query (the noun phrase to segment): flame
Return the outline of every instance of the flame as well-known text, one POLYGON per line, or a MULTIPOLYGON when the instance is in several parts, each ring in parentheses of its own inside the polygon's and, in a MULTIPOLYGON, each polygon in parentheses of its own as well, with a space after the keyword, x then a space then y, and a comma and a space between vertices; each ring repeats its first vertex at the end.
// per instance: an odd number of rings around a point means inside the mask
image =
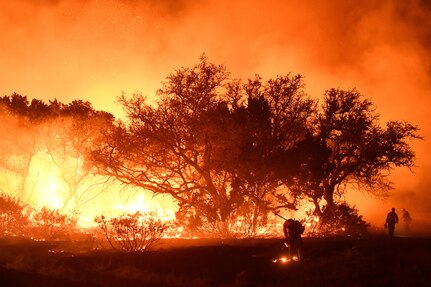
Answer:
POLYGON ((81 227, 90 228, 95 226, 94 217, 104 214, 107 217, 114 217, 129 213, 131 214, 137 212, 147 213, 152 212, 156 218, 165 221, 170 221, 174 219, 176 210, 174 204, 169 198, 163 197, 153 197, 149 192, 139 191, 130 195, 125 196, 121 191, 117 190, 108 194, 102 194, 91 203, 91 208, 84 208, 80 213, 80 217, 78 222, 81 227))
POLYGON ((9 194, 18 198, 24 202, 30 204, 37 209, 44 207, 57 210, 63 213, 77 213, 78 226, 82 228, 90 228, 96 225, 94 221, 95 217, 103 214, 108 217, 112 217, 127 213, 142 212, 154 212, 158 218, 164 221, 173 220, 177 209, 173 201, 168 196, 159 196, 155 197, 149 192, 137 189, 121 187, 119 183, 111 183, 107 186, 99 184, 101 179, 97 177, 89 177, 82 181, 73 189, 67 180, 80 171, 83 163, 79 158, 74 161, 69 159, 68 163, 61 166, 56 166, 53 157, 42 151, 32 157, 24 187, 21 192, 17 183, 22 181, 19 175, 5 172, 0 177, 1 188, 9 194), (5 187, 3 183, 7 183, 5 187))
POLYGON ((52 164, 48 160, 47 162, 48 157, 41 153, 34 156, 32 160, 29 175, 28 185, 33 185, 31 192, 26 191, 32 187, 26 186, 25 194, 23 200, 39 208, 45 206, 54 209, 61 209, 64 201, 61 190, 63 189, 59 176, 53 168, 52 164))
POLYGON ((112 208, 114 213, 133 213, 138 211, 143 212, 154 212, 158 218, 164 221, 167 221, 175 219, 175 211, 173 206, 167 206, 163 204, 163 200, 167 197, 161 198, 152 198, 150 194, 141 192, 136 194, 127 200, 113 205, 112 208))
POLYGON ((275 260, 272 260, 273 263, 277 263, 286 264, 291 261, 290 260, 288 257, 284 256, 282 256, 282 257, 274 259, 275 260))
POLYGON ((286 264, 293 261, 297 262, 300 261, 299 257, 297 256, 293 256, 290 258, 286 256, 282 256, 278 258, 277 258, 271 261, 274 263, 286 264))
MULTIPOLYGON (((42 151, 32 157, 27 179, 25 185, 24 192, 9 193, 20 198, 24 203, 29 203, 37 209, 44 207, 54 209, 66 214, 76 214, 78 227, 83 228, 91 228, 97 225, 94 221, 96 216, 115 217, 125 214, 139 212, 145 213, 152 212, 156 218, 165 221, 173 221, 178 207, 169 196, 154 196, 150 193, 136 188, 125 188, 119 183, 111 182, 107 185, 99 184, 102 178, 95 176, 90 176, 81 182, 72 189, 70 183, 66 181, 74 178, 82 170, 83 161, 68 154, 67 164, 58 166, 53 157, 42 151)), ((231 230, 239 236, 265 238, 282 236, 282 230, 283 220, 274 215, 269 215, 266 226, 258 226, 252 230, 250 226, 250 219, 245 216, 241 216, 232 221, 231 230)), ((315 233, 320 220, 318 216, 310 215, 311 206, 304 204, 297 212, 285 212, 282 216, 286 218, 296 218, 303 222, 306 227, 305 235, 315 233)), ((13 176, 9 173, 3 173, 0 177, 0 183, 7 181, 12 182, 19 182, 17 175, 13 176), (6 181, 4 177, 13 177, 6 181)), ((168 237, 180 237, 183 230, 179 227, 164 235, 168 237)), ((0 186, 4 190, 18 190, 17 186, 12 185, 8 187, 0 186)))

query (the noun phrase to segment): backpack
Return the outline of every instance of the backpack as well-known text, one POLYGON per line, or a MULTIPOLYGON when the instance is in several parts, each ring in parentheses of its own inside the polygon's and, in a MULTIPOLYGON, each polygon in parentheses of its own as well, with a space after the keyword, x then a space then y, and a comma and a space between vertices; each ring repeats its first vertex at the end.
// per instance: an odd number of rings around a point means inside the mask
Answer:
POLYGON ((304 233, 305 228, 300 222, 296 220, 292 220, 291 223, 291 229, 292 233, 299 235, 304 233))

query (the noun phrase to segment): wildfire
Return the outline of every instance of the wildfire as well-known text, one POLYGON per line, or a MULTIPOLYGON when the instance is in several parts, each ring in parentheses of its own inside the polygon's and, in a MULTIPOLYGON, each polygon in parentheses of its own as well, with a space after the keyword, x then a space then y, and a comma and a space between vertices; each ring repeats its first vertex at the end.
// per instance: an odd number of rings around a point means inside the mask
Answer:
POLYGON ((163 221, 167 221, 175 219, 175 212, 173 204, 169 206, 163 201, 170 200, 165 197, 154 198, 148 193, 144 193, 140 192, 133 195, 124 201, 117 203, 112 206, 112 212, 121 214, 124 213, 145 212, 154 212, 155 216, 163 221))
MULTIPOLYGON (((65 159, 61 157, 61 161, 42 151, 32 158, 24 188, 19 195, 8 193, 14 196, 38 209, 45 207, 67 214, 75 216, 78 228, 85 229, 96 227, 95 218, 102 215, 108 218, 117 217, 124 214, 132 214, 137 212, 150 213, 157 219, 166 222, 175 220, 175 215, 177 211, 177 207, 171 198, 167 196, 154 196, 149 192, 131 188, 126 188, 115 182, 104 183, 104 179, 97 176, 83 176, 80 172, 84 169, 80 168, 83 163, 80 158, 74 159, 72 155, 67 155, 65 159)), ((249 236, 265 238, 281 236, 283 220, 273 215, 268 220, 265 226, 259 226, 255 229, 250 229, 248 217, 237 217, 230 226, 233 232, 243 236, 249 236)), ((306 212, 312 208, 306 205, 294 213, 282 214, 287 218, 295 217, 301 220, 307 228, 306 233, 313 235, 319 223, 319 218, 306 212)), ((162 237, 180 237, 185 228, 177 227, 165 233, 162 237)), ((4 173, 0 179, 3 182, 20 182, 12 174, 4 173)), ((17 186, 11 185, 2 189, 11 191, 18 190, 17 186)), ((291 260, 283 257, 275 260, 277 262, 287 262, 291 260)))
MULTIPOLYGON (((51 174, 49 178, 49 187, 47 191, 47 196, 44 197, 43 203, 48 206, 55 209, 60 209, 62 200, 59 196, 56 191, 57 189, 57 185, 56 181, 55 176, 51 174)), ((42 193, 40 193, 40 195, 45 195, 42 193)))
POLYGON ((103 214, 108 217, 113 217, 125 213, 144 212, 152 212, 158 218, 164 221, 168 221, 175 218, 176 207, 171 199, 167 197, 154 197, 149 192, 133 189, 127 189, 115 183, 102 184, 103 180, 96 176, 82 176, 81 171, 82 160, 78 159, 72 160, 71 155, 67 155, 66 159, 62 158, 61 161, 42 151, 32 157, 26 182, 21 192, 16 184, 21 181, 17 175, 6 173, 1 174, 0 182, 8 182, 8 186, 2 187, 9 195, 14 196, 38 209, 45 207, 65 213, 76 214, 78 228, 90 228, 95 226, 94 220, 96 216, 103 214))

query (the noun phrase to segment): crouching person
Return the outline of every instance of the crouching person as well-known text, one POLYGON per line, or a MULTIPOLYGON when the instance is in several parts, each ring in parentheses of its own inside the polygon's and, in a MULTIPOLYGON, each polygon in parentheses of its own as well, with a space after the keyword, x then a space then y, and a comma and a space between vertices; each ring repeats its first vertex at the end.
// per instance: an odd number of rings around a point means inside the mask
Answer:
POLYGON ((297 260, 302 260, 302 235, 305 229, 305 227, 298 221, 293 219, 289 219, 284 222, 283 227, 283 232, 287 242, 289 251, 289 255, 290 259, 297 260))

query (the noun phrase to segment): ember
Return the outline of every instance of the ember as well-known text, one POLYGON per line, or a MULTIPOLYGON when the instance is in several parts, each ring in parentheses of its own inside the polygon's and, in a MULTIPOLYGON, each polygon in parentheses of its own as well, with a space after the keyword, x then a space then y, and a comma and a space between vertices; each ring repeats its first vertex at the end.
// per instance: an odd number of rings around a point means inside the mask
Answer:
POLYGON ((286 264, 293 261, 296 262, 300 261, 298 257, 296 256, 292 256, 294 257, 290 258, 287 256, 282 256, 278 258, 277 258, 271 261, 274 263, 286 264))
POLYGON ((273 260, 272 262, 277 263, 284 263, 282 264, 289 262, 290 260, 286 257, 284 256, 273 260))

